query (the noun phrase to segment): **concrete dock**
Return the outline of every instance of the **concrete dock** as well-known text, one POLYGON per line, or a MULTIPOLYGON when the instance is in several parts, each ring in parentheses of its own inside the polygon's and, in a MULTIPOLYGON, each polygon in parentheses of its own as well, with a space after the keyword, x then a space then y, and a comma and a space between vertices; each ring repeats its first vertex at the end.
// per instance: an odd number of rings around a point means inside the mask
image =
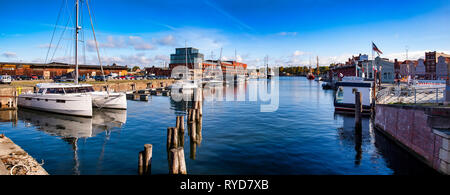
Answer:
POLYGON ((0 135, 0 175, 11 175, 11 168, 13 175, 48 175, 47 171, 31 156, 26 152, 19 146, 15 144, 12 140, 3 135, 0 135))

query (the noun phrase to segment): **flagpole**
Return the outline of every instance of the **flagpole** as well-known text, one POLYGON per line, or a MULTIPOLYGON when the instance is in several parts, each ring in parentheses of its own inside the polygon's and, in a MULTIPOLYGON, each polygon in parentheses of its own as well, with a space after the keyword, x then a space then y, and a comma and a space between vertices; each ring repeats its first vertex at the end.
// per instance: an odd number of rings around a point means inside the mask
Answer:
POLYGON ((372 54, 372 74, 373 78, 375 78, 374 71, 374 54, 373 45, 373 41, 371 46, 372 54))

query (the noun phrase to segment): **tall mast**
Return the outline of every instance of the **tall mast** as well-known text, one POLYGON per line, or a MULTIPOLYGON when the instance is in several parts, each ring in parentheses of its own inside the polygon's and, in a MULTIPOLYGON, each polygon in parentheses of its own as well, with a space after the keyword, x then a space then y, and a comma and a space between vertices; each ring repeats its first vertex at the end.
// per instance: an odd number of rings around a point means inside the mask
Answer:
POLYGON ((188 67, 187 52, 187 42, 185 39, 185 56, 186 70, 186 79, 188 79, 188 67))
POLYGON ((319 63, 319 59, 317 55, 316 57, 317 61, 317 75, 321 74, 320 73, 319 63))
POLYGON ((75 38, 75 73, 76 71, 75 78, 76 76, 75 80, 74 78, 75 84, 78 84, 78 51, 78 38, 79 26, 78 22, 79 12, 79 0, 76 0, 76 15, 75 38))

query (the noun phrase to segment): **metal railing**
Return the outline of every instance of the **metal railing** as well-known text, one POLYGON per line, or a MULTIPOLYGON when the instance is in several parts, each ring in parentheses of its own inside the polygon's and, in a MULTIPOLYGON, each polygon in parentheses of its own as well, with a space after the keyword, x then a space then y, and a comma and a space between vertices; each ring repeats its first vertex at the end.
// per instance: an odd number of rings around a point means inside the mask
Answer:
POLYGON ((444 98, 445 88, 419 88, 397 87, 391 87, 380 90, 377 94, 377 104, 392 104, 396 103, 413 104, 437 104, 444 103, 444 98))

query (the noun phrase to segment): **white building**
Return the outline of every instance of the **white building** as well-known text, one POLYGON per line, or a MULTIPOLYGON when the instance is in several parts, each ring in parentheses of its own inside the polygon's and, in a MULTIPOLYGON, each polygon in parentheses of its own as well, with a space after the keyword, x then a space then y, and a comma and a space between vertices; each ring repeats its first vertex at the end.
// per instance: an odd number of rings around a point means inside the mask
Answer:
POLYGON ((395 78, 395 75, 394 62, 390 62, 388 59, 384 58, 377 57, 376 56, 374 65, 375 65, 378 71, 381 71, 381 81, 384 83, 393 83, 395 78))
POLYGON ((426 75, 426 70, 424 62, 424 59, 419 59, 418 62, 418 64, 415 70, 415 74, 417 78, 424 78, 426 75))

